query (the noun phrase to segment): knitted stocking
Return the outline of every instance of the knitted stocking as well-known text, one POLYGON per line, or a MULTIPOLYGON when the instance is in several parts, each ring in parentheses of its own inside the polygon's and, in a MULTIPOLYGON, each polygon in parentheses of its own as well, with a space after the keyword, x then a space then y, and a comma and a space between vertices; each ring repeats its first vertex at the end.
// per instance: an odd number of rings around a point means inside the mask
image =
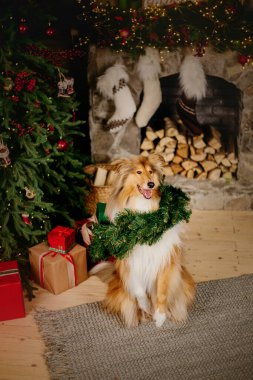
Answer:
POLYGON ((131 120, 136 110, 136 106, 128 85, 129 77, 127 73, 124 65, 116 63, 111 67, 107 69, 103 75, 98 78, 97 85, 97 89, 106 97, 114 101, 115 108, 115 112, 107 122, 107 128, 110 132, 114 133, 119 131, 122 127, 127 125, 131 120))

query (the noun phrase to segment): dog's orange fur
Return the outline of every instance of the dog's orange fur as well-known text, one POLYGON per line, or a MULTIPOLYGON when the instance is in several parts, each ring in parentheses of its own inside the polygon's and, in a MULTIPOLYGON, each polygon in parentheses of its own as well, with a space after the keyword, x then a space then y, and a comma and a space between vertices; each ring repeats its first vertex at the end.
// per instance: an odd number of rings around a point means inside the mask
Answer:
MULTIPOLYGON (((150 273, 151 285, 145 287, 144 283, 150 283, 148 278, 139 279, 135 278, 134 260, 130 255, 137 255, 134 251, 127 257, 121 260, 116 260, 111 280, 109 281, 107 294, 104 303, 105 308, 110 312, 119 314, 127 326, 135 326, 148 314, 152 315, 158 327, 162 324, 166 316, 175 321, 183 321, 187 316, 187 309, 193 301, 195 292, 195 285, 191 276, 182 264, 182 251, 181 246, 178 242, 177 232, 170 236, 173 241, 169 241, 170 235, 162 243, 163 257, 160 261, 155 245, 148 262, 138 258, 137 268, 140 273, 150 273), (153 273, 151 268, 157 264, 158 271, 153 273)), ((161 156, 151 155, 147 158, 140 156, 129 160, 125 159, 117 161, 117 170, 118 176, 106 209, 109 219, 113 220, 116 214, 125 208, 135 211, 149 212, 157 210, 159 206, 160 196, 158 188, 161 180, 162 172, 165 162, 161 156), (150 182, 154 184, 153 188, 149 189, 150 182)), ((144 251, 141 255, 145 255, 144 251)))

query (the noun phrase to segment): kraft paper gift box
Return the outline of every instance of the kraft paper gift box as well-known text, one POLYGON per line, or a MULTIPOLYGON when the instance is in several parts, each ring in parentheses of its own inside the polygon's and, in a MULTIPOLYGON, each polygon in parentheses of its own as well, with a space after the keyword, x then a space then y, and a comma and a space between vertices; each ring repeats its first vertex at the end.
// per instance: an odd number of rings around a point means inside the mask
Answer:
POLYGON ((59 294, 70 288, 75 286, 87 279, 87 269, 86 250, 82 245, 77 244, 66 254, 55 252, 44 243, 37 244, 29 249, 29 258, 33 275, 36 282, 52 293, 59 294))
POLYGON ((23 292, 17 261, 13 260, 13 261, 0 262, 0 298, 1 302, 0 307, 0 321, 20 318, 25 317, 25 310, 24 303, 23 292))

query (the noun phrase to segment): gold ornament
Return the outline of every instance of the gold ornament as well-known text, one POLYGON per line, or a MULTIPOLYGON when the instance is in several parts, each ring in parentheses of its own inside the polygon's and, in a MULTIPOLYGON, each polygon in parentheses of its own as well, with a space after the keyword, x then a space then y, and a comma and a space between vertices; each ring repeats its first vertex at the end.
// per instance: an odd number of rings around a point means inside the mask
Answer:
POLYGON ((27 187, 25 187, 26 194, 25 192, 25 194, 28 199, 33 199, 35 196, 35 192, 31 190, 27 187))
POLYGON ((11 91, 13 87, 14 83, 11 77, 6 77, 4 81, 4 85, 3 87, 5 91, 11 91))

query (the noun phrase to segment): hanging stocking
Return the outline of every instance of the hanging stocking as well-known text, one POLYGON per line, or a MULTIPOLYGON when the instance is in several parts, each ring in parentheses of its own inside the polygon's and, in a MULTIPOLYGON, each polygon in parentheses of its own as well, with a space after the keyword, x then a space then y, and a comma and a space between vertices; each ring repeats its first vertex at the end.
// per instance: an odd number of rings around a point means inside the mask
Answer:
POLYGON ((31 225, 32 223, 29 218, 29 214, 25 212, 21 214, 22 218, 24 223, 28 225, 31 225))
POLYGON ((131 120, 136 110, 136 106, 128 85, 129 77, 127 73, 124 65, 116 63, 112 67, 108 68, 104 74, 98 78, 97 87, 101 94, 108 98, 113 100, 115 107, 115 111, 111 118, 107 122, 107 128, 110 132, 114 133, 119 131, 122 127, 127 125, 131 120))
POLYGON ((161 70, 160 63, 160 59, 159 52, 153 48, 147 47, 145 51, 145 55, 140 56, 137 65, 137 69, 139 76, 143 83, 143 92, 144 96, 140 107, 137 112, 135 119, 138 127, 145 127, 159 106, 162 100, 162 94, 160 85, 159 76, 161 70))
POLYGON ((177 105, 178 113, 183 123, 192 135, 200 135, 203 131, 196 117, 196 102, 200 100, 205 97, 207 83, 205 74, 201 63, 199 58, 195 56, 187 55, 184 60, 180 68, 180 73, 179 78, 181 87, 183 92, 181 97, 178 101, 177 105))

